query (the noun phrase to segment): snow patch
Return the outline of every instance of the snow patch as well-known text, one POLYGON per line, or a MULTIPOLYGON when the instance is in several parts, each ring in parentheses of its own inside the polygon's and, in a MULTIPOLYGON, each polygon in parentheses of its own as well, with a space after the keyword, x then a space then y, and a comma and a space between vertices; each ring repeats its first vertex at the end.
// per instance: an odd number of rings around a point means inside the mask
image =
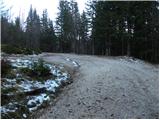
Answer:
POLYGON ((73 64, 73 66, 78 67, 80 66, 77 62, 72 60, 68 58, 65 59, 73 64))
POLYGON ((18 68, 23 68, 30 67, 33 63, 33 61, 29 60, 18 59, 14 60, 12 59, 8 59, 11 63, 12 66, 18 68))
POLYGON ((48 91, 55 92, 55 89, 60 86, 53 80, 47 80, 45 83, 46 90, 48 91))
POLYGON ((50 99, 50 97, 46 94, 44 93, 38 96, 33 96, 33 98, 27 102, 27 107, 28 107, 30 112, 34 111, 34 110, 38 109, 38 107, 42 105, 45 101, 49 101, 50 99))
POLYGON ((73 63, 75 67, 79 67, 79 64, 77 62, 73 61, 71 62, 73 63))
POLYGON ((11 107, 14 105, 11 103, 10 103, 6 106, 2 106, 0 107, 1 113, 4 113, 5 114, 9 112, 17 112, 15 111, 19 108, 15 107, 11 107))
POLYGON ((23 117, 26 118, 27 117, 26 114, 23 114, 23 117))
POLYGON ((71 61, 71 59, 67 58, 66 59, 67 61, 71 61))

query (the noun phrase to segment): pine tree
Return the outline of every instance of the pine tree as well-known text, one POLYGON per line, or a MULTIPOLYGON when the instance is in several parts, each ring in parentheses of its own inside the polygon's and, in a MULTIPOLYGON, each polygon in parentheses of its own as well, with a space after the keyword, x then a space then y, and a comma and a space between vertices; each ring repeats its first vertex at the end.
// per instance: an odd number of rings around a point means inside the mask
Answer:
MULTIPOLYGON (((159 20, 158 16, 159 10, 157 1, 144 1, 140 2, 134 1, 119 2, 115 1, 96 1, 88 0, 87 5, 86 11, 81 14, 79 12, 77 3, 73 0, 69 2, 67 0, 63 0, 59 2, 59 12, 56 21, 56 25, 54 30, 53 23, 49 18, 47 10, 44 9, 41 20, 35 9, 31 6, 26 22, 26 30, 22 29, 20 22, 20 17, 16 17, 15 21, 10 21, 7 14, 3 14, 1 17, 1 34, 2 44, 6 44, 16 46, 21 46, 33 49, 41 48, 42 51, 53 52, 72 52, 76 53, 104 55, 112 56, 127 55, 157 63, 159 58, 159 37, 158 39, 159 31, 159 20)), ((3 6, 0 9, 2 10, 3 6)))
POLYGON ((27 18, 26 34, 27 38, 26 36, 26 47, 28 48, 39 49, 40 45, 39 46, 40 40, 39 42, 40 38, 40 19, 38 15, 37 14, 36 9, 33 10, 31 5, 30 9, 29 14, 27 18))
POLYGON ((87 51, 88 47, 88 44, 87 46, 88 40, 88 21, 86 16, 86 12, 85 14, 84 10, 81 16, 81 20, 80 31, 80 46, 79 44, 80 48, 80 52, 83 54, 88 53, 88 49, 87 51))
POLYGON ((80 21, 81 23, 80 19, 80 15, 78 7, 77 2, 76 2, 73 0, 71 0, 70 5, 71 10, 72 22, 73 27, 71 28, 73 28, 72 31, 72 48, 73 52, 78 53, 80 53, 80 34, 79 36, 80 32, 79 34, 80 28, 80 21))
POLYGON ((48 51, 53 52, 57 52, 58 48, 57 50, 57 46, 58 42, 57 44, 57 38, 55 34, 55 32, 53 27, 53 23, 50 19, 49 21, 49 27, 48 32, 48 36, 50 40, 49 45, 50 43, 49 47, 50 45, 50 50, 48 51))
POLYGON ((88 50, 90 54, 94 55, 95 53, 95 42, 94 33, 95 29, 94 24, 95 20, 96 16, 95 18, 96 14, 96 9, 95 11, 96 7, 97 1, 88 0, 86 4, 86 15, 88 22, 88 30, 89 34, 90 34, 88 43, 91 45, 88 46, 88 50))
POLYGON ((135 42, 134 43, 134 52, 133 56, 143 59, 148 60, 154 62, 158 62, 158 42, 159 44, 158 35, 159 31, 158 30, 158 6, 157 8, 158 4, 156 1, 149 2, 150 1, 146 2, 136 2, 135 5, 136 9, 134 13, 135 15, 135 21, 134 38, 135 42))
POLYGON ((67 1, 63 1, 63 0, 59 2, 59 8, 58 6, 59 11, 58 16, 56 22, 56 32, 58 37, 59 43, 59 51, 62 52, 71 52, 71 42, 73 41, 71 41, 73 37, 73 25, 72 16, 70 10, 69 2, 67 1))

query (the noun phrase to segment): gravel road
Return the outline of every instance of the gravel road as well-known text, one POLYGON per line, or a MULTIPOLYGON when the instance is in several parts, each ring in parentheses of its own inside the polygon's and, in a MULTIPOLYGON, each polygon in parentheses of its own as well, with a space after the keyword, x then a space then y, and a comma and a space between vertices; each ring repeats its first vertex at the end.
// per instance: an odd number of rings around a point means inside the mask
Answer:
POLYGON ((41 57, 43 57, 45 61, 63 64, 73 70, 77 70, 76 74, 73 79, 73 83, 69 85, 64 88, 62 93, 57 97, 54 104, 46 108, 39 111, 36 118, 47 119, 52 119, 57 118, 61 119, 66 118, 70 119, 73 118, 91 118, 89 119, 96 118, 106 119, 113 118, 118 118, 122 119, 129 118, 158 118, 159 114, 159 88, 158 67, 142 61, 130 59, 126 57, 100 57, 83 55, 65 54, 45 54, 41 57), (73 63, 75 62, 79 65, 77 66, 73 63))

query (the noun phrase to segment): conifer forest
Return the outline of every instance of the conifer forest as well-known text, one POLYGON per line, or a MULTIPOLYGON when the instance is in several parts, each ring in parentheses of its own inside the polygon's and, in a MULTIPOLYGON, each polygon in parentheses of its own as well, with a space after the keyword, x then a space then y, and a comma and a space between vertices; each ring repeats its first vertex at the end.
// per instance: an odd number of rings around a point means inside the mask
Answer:
MULTIPOLYGON (((24 24, 20 24, 20 16, 17 16, 15 20, 10 20, 6 10, 2 11, 1 18, 1 33, 2 51, 3 49, 3 45, 14 46, 20 48, 32 49, 44 52, 68 53, 85 54, 95 55, 110 56, 130 56, 151 62, 155 63, 159 62, 159 22, 159 14, 158 1, 94 1, 88 0, 86 4, 85 10, 80 14, 77 3, 76 1, 72 0, 71 1, 61 0, 58 8, 59 12, 57 14, 56 21, 53 22, 48 16, 47 8, 44 10, 42 15, 38 15, 36 9, 31 6, 29 11, 28 16, 24 24)), ((4 7, 2 3, 2 9, 4 7)))

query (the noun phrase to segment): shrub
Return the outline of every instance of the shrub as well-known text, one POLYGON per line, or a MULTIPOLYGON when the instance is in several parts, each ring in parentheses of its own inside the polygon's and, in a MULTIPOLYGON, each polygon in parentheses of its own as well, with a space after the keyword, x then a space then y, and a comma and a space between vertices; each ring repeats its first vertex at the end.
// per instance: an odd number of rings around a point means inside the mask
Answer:
POLYGON ((41 53, 40 49, 35 49, 23 48, 22 50, 22 54, 28 55, 35 54, 37 55, 41 53))
POLYGON ((37 54, 41 54, 41 50, 39 49, 35 49, 33 50, 34 54, 39 55, 37 54))
POLYGON ((6 76, 11 70, 11 65, 9 61, 4 59, 2 59, 1 62, 1 73, 2 77, 6 76))
POLYGON ((18 47, 17 46, 5 45, 4 44, 1 46, 1 50, 6 53, 9 54, 21 54, 22 50, 18 47))
POLYGON ((44 65, 44 61, 42 60, 40 60, 36 63, 34 63, 33 68, 35 74, 39 76, 43 76, 41 77, 45 76, 50 75, 50 71, 49 67, 45 66, 44 65))
POLYGON ((21 68, 21 70, 20 71, 25 74, 29 76, 31 75, 32 71, 32 69, 28 68, 21 68))
POLYGON ((51 75, 49 67, 45 66, 43 61, 41 60, 37 61, 39 62, 35 62, 31 68, 22 68, 21 71, 23 73, 30 77, 35 77, 36 78, 43 77, 47 77, 51 75))
POLYGON ((23 48, 22 51, 23 54, 28 55, 32 54, 32 50, 28 48, 23 48))
POLYGON ((2 88, 1 90, 2 94, 7 94, 12 92, 16 92, 17 90, 17 88, 13 87, 10 87, 6 88, 2 88))
POLYGON ((3 44, 1 46, 1 50, 6 53, 9 54, 21 54, 30 55, 34 53, 36 54, 40 54, 41 53, 40 49, 33 49, 27 48, 23 48, 19 46, 14 46, 3 44))

